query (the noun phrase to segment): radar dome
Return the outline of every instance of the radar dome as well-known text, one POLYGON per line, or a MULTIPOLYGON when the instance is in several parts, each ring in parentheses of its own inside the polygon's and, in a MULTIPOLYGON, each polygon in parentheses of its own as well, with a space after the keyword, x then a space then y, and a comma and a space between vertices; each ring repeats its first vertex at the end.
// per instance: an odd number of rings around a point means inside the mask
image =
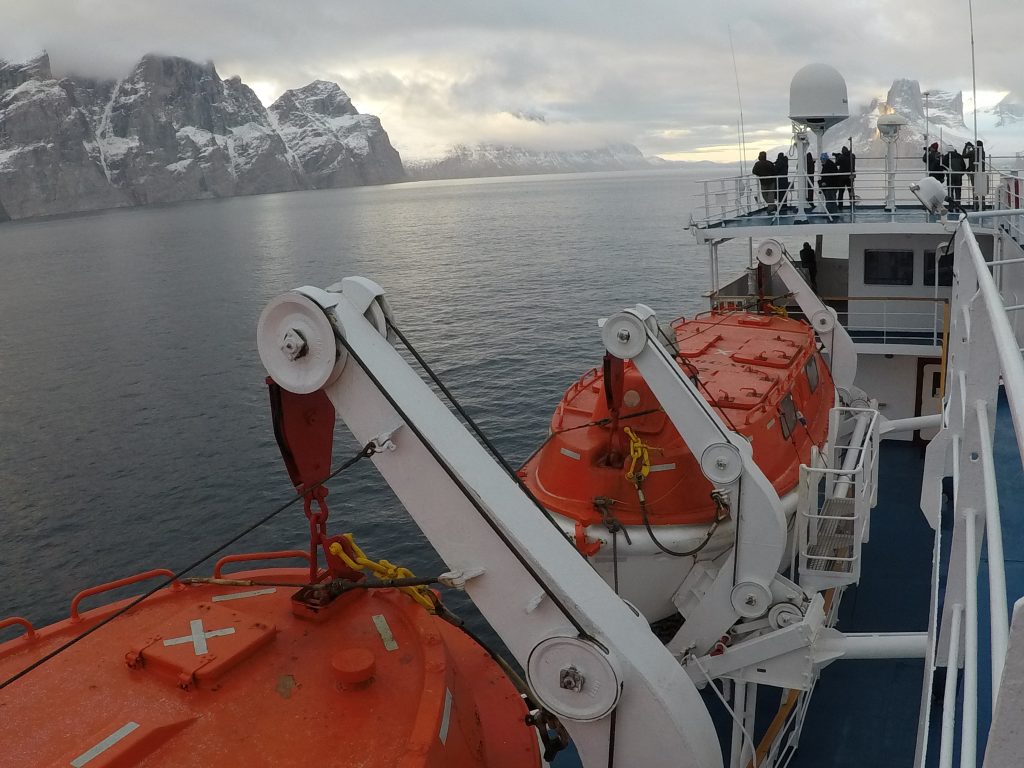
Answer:
POLYGON ((835 68, 825 64, 815 63, 801 68, 794 76, 791 82, 790 99, 790 118, 793 122, 807 126, 816 131, 823 131, 847 119, 849 115, 847 88, 844 78, 835 68))

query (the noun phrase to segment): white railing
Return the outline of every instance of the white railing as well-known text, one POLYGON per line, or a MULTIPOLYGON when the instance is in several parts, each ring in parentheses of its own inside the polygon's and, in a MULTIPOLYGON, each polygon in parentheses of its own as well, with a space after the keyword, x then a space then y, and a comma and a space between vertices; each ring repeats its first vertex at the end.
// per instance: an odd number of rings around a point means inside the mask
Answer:
MULTIPOLYGON (((900 344, 927 347, 942 347, 948 326, 949 301, 945 298, 915 297, 838 296, 821 298, 827 305, 836 311, 838 320, 850 334, 854 342, 860 344, 900 344)), ((709 296, 712 309, 727 310, 737 308, 755 308, 759 302, 753 293, 742 294, 736 289, 744 287, 746 276, 741 276, 720 291, 709 296)), ((801 317, 799 307, 786 295, 774 297, 774 306, 783 306, 794 316, 801 317)))
POLYGON ((817 591, 857 583, 860 576, 862 543, 869 538, 870 512, 877 499, 879 424, 877 409, 838 407, 830 411, 828 448, 823 465, 816 461, 811 466, 801 465, 797 501, 798 523, 799 583, 806 591, 817 591))
MULTIPOLYGON (((785 176, 758 177, 751 174, 732 175, 698 181, 700 188, 693 205, 693 218, 695 226, 702 228, 740 217, 759 224, 769 225, 780 221, 779 205, 795 206, 798 202, 800 177, 793 169, 785 176), (762 191, 762 179, 771 187, 784 190, 785 198, 772 206, 762 191)), ((885 158, 864 157, 857 160, 857 170, 853 177, 852 201, 847 189, 842 221, 875 220, 885 215, 891 174, 884 168, 885 158)), ((979 207, 995 208, 1000 206, 1001 196, 1007 198, 1003 208, 1009 205, 1013 195, 1005 188, 1004 179, 1017 177, 999 171, 989 164, 987 171, 971 174, 963 173, 959 187, 960 202, 964 209, 979 207)), ((897 158, 896 170, 891 173, 895 192, 894 202, 900 209, 901 221, 907 222, 906 215, 917 215, 922 222, 931 220, 910 190, 910 185, 918 182, 928 173, 920 158, 897 158)), ((816 211, 823 219, 826 206, 824 192, 820 186, 820 175, 808 178, 812 204, 816 204, 816 211)), ((1024 203, 1024 178, 1020 178, 1018 197, 1024 203)), ((831 214, 840 212, 837 206, 828 206, 831 214)))
MULTIPOLYGON (((963 221, 955 236, 954 277, 942 430, 928 445, 921 505, 936 531, 935 552, 940 552, 941 479, 953 471, 953 529, 941 621, 935 611, 940 564, 936 558, 933 576, 933 611, 929 628, 929 644, 918 733, 916 766, 926 765, 933 669, 948 666, 940 746, 940 765, 952 765, 957 726, 954 709, 958 666, 963 665, 963 707, 959 727, 961 768, 975 767, 978 739, 978 716, 979 706, 989 712, 998 696, 1007 651, 1009 605, 1007 600, 1000 511, 993 446, 996 408, 1001 375, 1018 447, 1024 456, 1024 363, 1003 300, 968 221, 963 221), (978 649, 978 565, 982 543, 987 543, 990 641, 988 649, 978 649), (991 666, 993 701, 981 703, 977 696, 979 656, 987 655, 991 666)), ((1011 255, 1006 264, 1020 264, 1024 252, 1005 239, 996 250, 1011 255)), ((968 218, 1013 218, 1022 212, 972 215, 968 218)), ((1019 466, 1007 470, 1020 473, 1019 466)))

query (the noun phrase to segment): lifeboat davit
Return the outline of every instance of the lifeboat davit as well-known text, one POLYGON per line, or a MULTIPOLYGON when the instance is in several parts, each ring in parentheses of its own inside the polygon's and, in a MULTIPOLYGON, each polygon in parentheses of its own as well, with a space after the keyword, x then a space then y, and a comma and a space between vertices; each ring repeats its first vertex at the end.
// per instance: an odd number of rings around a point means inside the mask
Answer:
MULTIPOLYGON (((712 496, 712 488, 686 444, 633 364, 607 356, 603 367, 588 371, 566 391, 551 420, 549 440, 524 464, 520 477, 607 581, 652 622, 675 613, 672 597, 697 559, 713 560, 732 546, 734 524, 721 513, 712 496), (643 471, 643 504, 634 480, 643 471)), ((805 322, 777 314, 725 310, 674 321, 666 336, 668 349, 726 425, 751 443, 755 461, 784 500, 796 489, 800 464, 810 462, 812 448, 821 449, 827 439, 829 411, 835 403, 835 388, 828 368, 819 353, 813 329, 805 322)), ((787 514, 795 507, 790 496, 787 514)))

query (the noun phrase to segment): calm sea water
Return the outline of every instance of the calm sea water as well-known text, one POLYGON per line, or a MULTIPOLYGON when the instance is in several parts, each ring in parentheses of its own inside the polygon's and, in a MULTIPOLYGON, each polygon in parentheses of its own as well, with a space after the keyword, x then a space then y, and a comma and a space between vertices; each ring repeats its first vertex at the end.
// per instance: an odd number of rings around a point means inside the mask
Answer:
MULTIPOLYGON (((565 388, 603 355, 595 319, 642 301, 665 319, 702 310, 708 282, 706 253, 685 230, 696 187, 693 172, 661 171, 425 183, 239 198, 0 225, 0 617, 17 613, 39 623, 61 619, 78 589, 154 567, 180 568, 286 500, 292 491, 273 439, 262 368, 255 347, 256 320, 269 298, 302 284, 325 286, 347 275, 365 275, 384 285, 400 326, 505 455, 516 465, 544 438, 551 413, 565 388)), ((331 483, 332 530, 352 530, 368 552, 431 574, 443 568, 429 546, 366 461, 331 483)), ((232 548, 237 551, 304 546, 308 530, 300 508, 294 506, 232 548)), ((340 461, 355 451, 350 440, 338 440, 335 453, 340 461)), ((731 256, 736 266, 746 262, 745 246, 731 256)))

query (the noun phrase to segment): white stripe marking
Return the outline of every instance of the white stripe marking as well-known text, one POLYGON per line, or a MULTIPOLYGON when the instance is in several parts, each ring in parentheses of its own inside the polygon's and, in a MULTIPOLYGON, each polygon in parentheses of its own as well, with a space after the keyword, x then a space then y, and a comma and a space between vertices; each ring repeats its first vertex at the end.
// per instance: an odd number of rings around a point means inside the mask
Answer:
POLYGON ((581 460, 581 455, 578 453, 563 447, 559 449, 561 454, 573 459, 577 460, 581 460))
POLYGON ((445 699, 441 724, 439 732, 439 738, 442 744, 445 744, 448 736, 453 698, 451 691, 446 688, 445 693, 445 699))
POLYGON ((670 471, 676 469, 676 463, 670 463, 668 464, 664 464, 651 466, 649 471, 652 472, 670 471))
POLYGON ((276 588, 267 588, 249 591, 223 594, 214 596, 211 601, 220 602, 234 600, 276 593, 276 588))
POLYGON ((372 615, 372 620, 382 640, 384 648, 388 651, 398 650, 399 646, 394 637, 391 629, 385 617, 382 614, 372 615))
POLYGON ((170 646, 188 643, 192 643, 194 647, 194 653, 198 656, 208 652, 208 645, 206 641, 209 638, 229 635, 234 633, 235 629, 231 627, 216 630, 204 631, 202 619, 195 619, 190 621, 190 635, 164 640, 163 645, 168 647, 170 646))
POLYGON ((74 759, 69 764, 74 768, 81 768, 89 763, 95 758, 115 745, 141 726, 137 722, 130 721, 120 728, 74 759))

